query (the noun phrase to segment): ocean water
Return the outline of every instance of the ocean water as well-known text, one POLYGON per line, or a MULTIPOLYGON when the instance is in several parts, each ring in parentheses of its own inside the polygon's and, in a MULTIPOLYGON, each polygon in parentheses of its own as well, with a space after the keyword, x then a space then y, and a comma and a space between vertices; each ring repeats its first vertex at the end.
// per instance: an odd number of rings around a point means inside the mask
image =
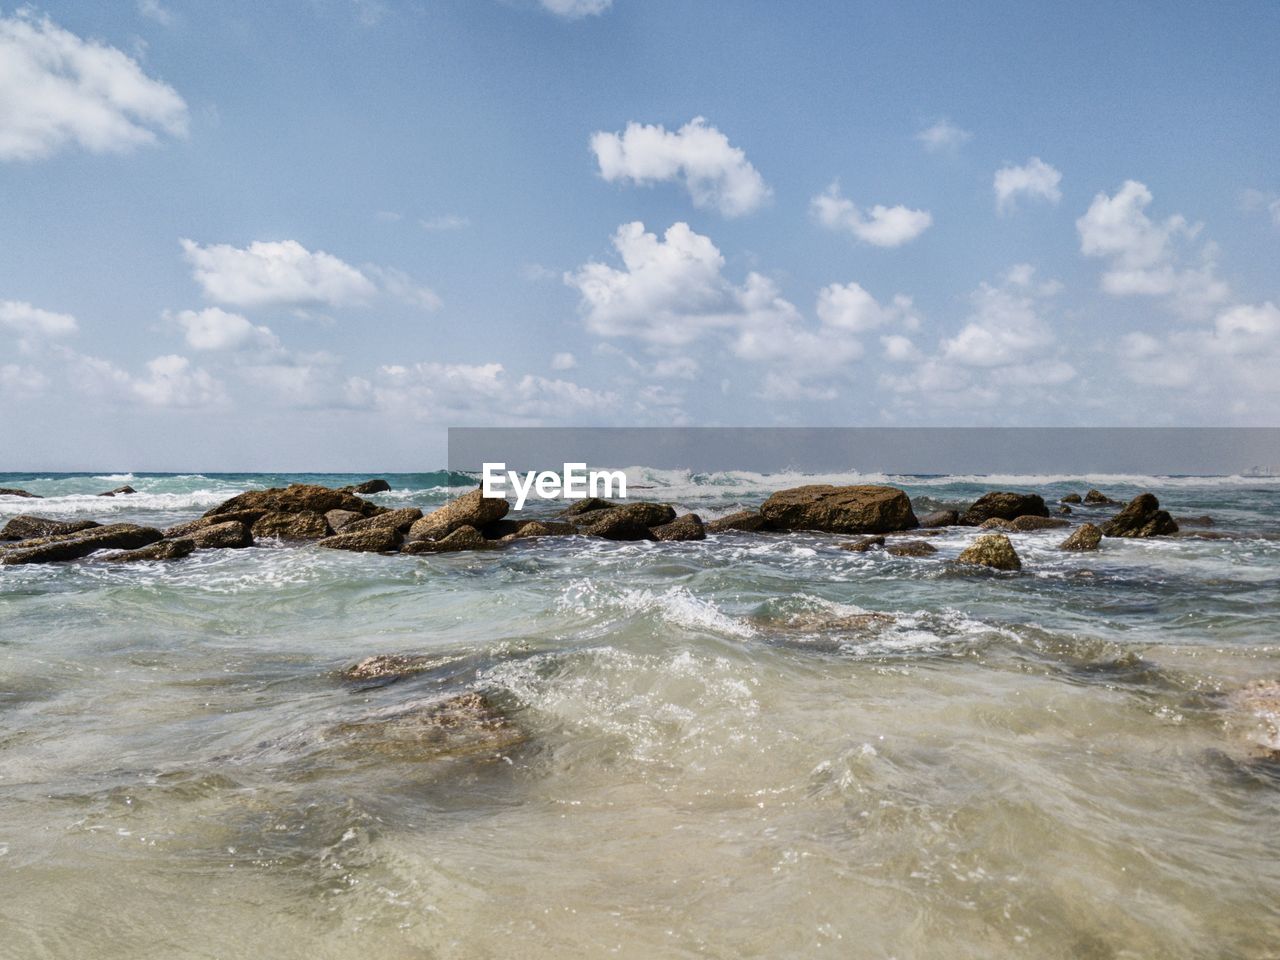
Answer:
MULTIPOLYGON (((975 533, 957 529, 931 537, 935 559, 842 552, 838 536, 723 534, 699 543, 616 543, 576 538, 523 541, 501 551, 420 557, 364 555, 270 543, 163 564, 0 567, 0 958, 571 958, 582 957, 1259 958, 1280 956, 1280 777, 1280 719, 1237 693, 1249 682, 1280 679, 1280 480, 1093 476, 925 477, 694 475, 632 468, 630 492, 715 518, 801 482, 891 482, 908 490, 921 512, 997 489, 1037 491, 1049 500, 1097 486, 1121 501, 1150 489, 1175 516, 1211 515, 1223 539, 1106 540, 1098 553, 1060 553, 1061 530, 1010 535, 1026 566, 1020 575, 960 572, 949 562, 975 533), (484 691, 518 733, 493 750, 441 750, 387 719, 458 692, 484 691), (426 654, 428 670, 389 685, 350 684, 337 671, 379 653, 426 654)), ((0 485, 45 494, 45 501, 0 497, 0 522, 20 512, 166 525, 193 517, 244 489, 301 480, 340 485, 365 478, 328 475, 0 475, 0 485), (136 496, 93 496, 127 482, 136 496)), ((444 503, 450 476, 387 475, 393 490, 370 498, 389 507, 444 503)), ((1115 508, 1075 508, 1074 521, 1107 517, 1115 508)))

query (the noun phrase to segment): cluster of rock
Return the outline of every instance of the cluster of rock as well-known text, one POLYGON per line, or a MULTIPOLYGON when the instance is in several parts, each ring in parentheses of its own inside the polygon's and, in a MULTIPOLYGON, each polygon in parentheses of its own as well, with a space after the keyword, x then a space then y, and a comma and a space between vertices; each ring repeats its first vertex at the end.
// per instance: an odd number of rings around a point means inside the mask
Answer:
MULTIPOLYGON (((0 496, 8 496, 35 499, 44 499, 41 495, 32 493, 23 489, 7 488, 0 488, 0 496)), ((105 497, 113 497, 119 495, 125 495, 138 493, 135 489, 128 485, 123 485, 112 490, 102 492, 95 495, 105 497)))

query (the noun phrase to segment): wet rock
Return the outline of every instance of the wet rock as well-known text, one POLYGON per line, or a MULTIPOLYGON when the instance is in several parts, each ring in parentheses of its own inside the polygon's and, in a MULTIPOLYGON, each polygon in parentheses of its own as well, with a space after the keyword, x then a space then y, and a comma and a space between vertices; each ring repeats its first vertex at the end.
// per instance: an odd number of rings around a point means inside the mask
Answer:
POLYGON ((983 566, 1004 571, 1017 571, 1022 569, 1021 561, 1008 538, 1002 533, 979 535, 959 556, 956 561, 961 564, 983 566))
POLYGON ((1216 522, 1213 517, 1206 515, 1199 515, 1201 516, 1185 517, 1180 516, 1174 518, 1175 522, 1181 527, 1195 527, 1202 528, 1215 526, 1216 522))
POLYGON ((1059 549, 1070 551, 1090 551, 1098 549, 1103 535, 1100 528, 1091 523, 1085 523, 1074 531, 1059 545, 1059 549))
POLYGON ((392 486, 384 479, 374 478, 348 488, 352 492, 356 494, 372 494, 390 491, 392 486))
POLYGON ((25 490, 13 488, 0 488, 0 496, 9 496, 16 497, 41 499, 41 495, 31 493, 25 490))
POLYGON ((227 521, 216 523, 190 531, 185 535, 191 538, 199 549, 234 549, 252 547, 254 542, 250 529, 245 523, 237 521, 227 521))
POLYGON ((917 558, 931 556, 938 552, 936 547, 926 541, 916 540, 907 540, 889 544, 886 548, 886 552, 895 557, 913 557, 917 558))
POLYGON ((1232 726, 1240 731, 1248 742, 1252 756, 1256 759, 1263 759, 1273 762, 1280 762, 1280 680, 1257 680, 1230 694, 1227 699, 1228 708, 1235 714, 1232 726))
POLYGON ((1071 507, 1064 504, 1058 508, 1057 513, 1064 516, 1071 515, 1073 511, 1072 511, 1071 507))
POLYGON ((324 548, 360 552, 375 552, 380 553, 393 552, 399 549, 404 539, 402 534, 393 526, 382 525, 369 527, 351 532, 349 527, 341 532, 319 541, 318 546, 324 548))
POLYGON ((1178 532, 1178 526, 1168 512, 1160 509, 1158 499, 1150 493, 1143 493, 1134 498, 1122 511, 1102 525, 1103 534, 1110 537, 1141 538, 1172 534, 1178 532))
POLYGON ((359 720, 335 725, 326 731, 325 739, 335 741, 365 753, 419 761, 487 755, 496 756, 525 742, 529 738, 488 695, 477 692, 469 692, 439 700, 420 702, 383 709, 359 720))
POLYGON ((1085 495, 1083 499, 1083 504, 1096 505, 1113 505, 1120 502, 1107 496, 1096 489, 1090 489, 1085 495))
POLYGON ((113 497, 119 495, 128 495, 138 493, 135 489, 128 485, 122 485, 122 486, 97 494, 97 496, 104 497, 113 497))
POLYGON ((402 552, 408 554, 441 553, 477 550, 493 549, 496 544, 487 540, 476 528, 464 525, 453 530, 449 535, 437 540, 421 540, 408 542, 404 546, 402 552))
POLYGON ((325 512, 325 519, 328 524, 330 529, 335 532, 341 532, 345 526, 357 520, 361 519, 362 515, 357 512, 348 510, 336 509, 325 512))
POLYGON ((611 509, 620 505, 609 501, 595 497, 588 497, 573 502, 570 506, 560 512, 558 516, 562 518, 574 517, 593 511, 611 509))
POLYGON ((119 563, 142 561, 151 561, 174 560, 187 557, 196 549, 196 542, 190 538, 181 538, 177 539, 164 539, 138 549, 116 552, 103 557, 103 561, 119 563))
POLYGON ((295 513, 273 512, 264 515, 252 524, 251 532, 255 540, 269 538, 285 540, 317 540, 329 536, 331 531, 324 516, 313 511, 302 511, 295 513))
POLYGON ((529 537, 554 536, 564 536, 576 534, 577 528, 571 523, 557 520, 519 519, 506 518, 486 526, 481 531, 486 539, 507 541, 529 537))
POLYGON ((690 513, 677 517, 674 521, 651 528, 652 535, 659 541, 699 541, 705 539, 706 535, 705 527, 698 515, 690 513))
POLYGON ((1082 498, 1080 494, 1074 493, 1070 493, 1061 498, 1060 503, 1065 504, 1082 504, 1082 498))
POLYGON ((160 530, 128 523, 101 526, 81 531, 20 541, 0 550, 0 563, 11 565, 54 562, 78 559, 101 549, 130 550, 145 546, 163 538, 160 530))
POLYGON ((750 510, 742 510, 708 522, 704 525, 708 533, 717 533, 730 531, 753 532, 759 531, 765 528, 765 521, 758 511, 750 510))
POLYGON ((239 522, 249 528, 267 512, 263 510, 244 510, 211 517, 207 516, 172 526, 164 531, 165 537, 170 539, 190 536, 199 531, 215 525, 231 522, 239 522))
POLYGON ((381 654, 367 657, 341 671, 340 676, 345 680, 354 682, 389 681, 409 676, 423 671, 439 661, 435 658, 424 655, 381 654))
POLYGON ((577 525, 580 533, 612 540, 631 541, 655 539, 651 529, 672 522, 677 517, 671 505, 640 501, 601 511, 592 511, 579 515, 577 525))
POLYGON ((971 526, 979 526, 989 519, 996 518, 1012 521, 1021 516, 1034 516, 1049 517, 1049 511, 1042 497, 1037 494, 1023 494, 1001 491, 994 491, 984 495, 974 502, 960 519, 961 524, 971 526))
POLYGON ((878 548, 884 548, 886 541, 885 536, 875 536, 865 537, 853 542, 841 544, 840 548, 847 551, 863 553, 878 548))
POLYGON ((814 530, 827 532, 876 534, 915 528, 919 525, 906 492, 894 487, 873 485, 836 486, 828 485, 808 485, 774 493, 761 505, 760 512, 770 528, 782 530, 814 530))
POLYGON ((1028 532, 1040 530, 1062 528, 1069 526, 1069 521, 1059 518, 1040 516, 1030 516, 1024 515, 1014 519, 1010 526, 1014 531, 1023 532, 1028 532))
POLYGON ((348 491, 338 490, 311 484, 293 484, 287 487, 248 491, 233 497, 206 513, 204 517, 217 517, 249 510, 259 510, 260 516, 270 512, 295 513, 309 511, 323 515, 331 510, 340 509, 356 512, 365 517, 384 512, 384 508, 363 499, 348 491))
POLYGON ((937 528, 955 525, 959 523, 959 513, 955 510, 941 510, 929 513, 919 518, 919 527, 924 528, 937 528))
POLYGON ((411 541, 428 540, 440 540, 461 527, 465 526, 480 529, 505 517, 510 508, 508 501, 501 497, 484 498, 482 488, 476 488, 426 515, 412 524, 408 536, 411 541))
POLYGON ((1007 531, 1013 529, 1012 521, 1005 519, 996 517, 992 517, 984 521, 979 525, 979 529, 990 530, 1000 530, 1007 531))
POLYGON ((356 520, 344 526, 342 533, 357 533, 363 530, 379 527, 391 528, 403 534, 407 533, 416 521, 422 518, 422 511, 416 507, 393 510, 371 517, 356 520))
POLYGON ((0 531, 0 540, 23 540, 67 534, 94 528, 101 526, 97 521, 89 520, 66 521, 31 515, 20 515, 10 519, 0 531))

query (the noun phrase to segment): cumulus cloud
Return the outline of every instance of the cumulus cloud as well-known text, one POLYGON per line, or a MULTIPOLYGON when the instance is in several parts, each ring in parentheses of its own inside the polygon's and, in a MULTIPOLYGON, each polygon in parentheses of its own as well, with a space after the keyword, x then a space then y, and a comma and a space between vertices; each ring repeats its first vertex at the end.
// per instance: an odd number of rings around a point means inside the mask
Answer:
POLYGON ((280 350, 280 341, 268 327, 255 325, 242 315, 228 312, 216 307, 211 307, 198 311, 186 310, 168 316, 184 333, 188 346, 199 351, 280 350))
POLYGON ((553 370, 560 371, 565 371, 573 369, 578 365, 574 354, 567 352, 559 352, 552 356, 550 365, 553 370))
POLYGON ((135 5, 139 14, 163 26, 173 25, 174 19, 172 12, 164 6, 157 0, 137 0, 135 5))
POLYGON ((208 299, 238 307, 320 306, 339 307, 367 302, 377 292, 374 283, 358 269, 323 251, 311 252, 296 241, 255 241, 244 249, 222 244, 204 246, 184 238, 180 243, 195 278, 208 299))
POLYGON ((21 343, 28 345, 40 340, 65 337, 77 333, 78 327, 76 319, 68 314, 57 313, 38 308, 26 301, 0 301, 0 327, 16 335, 21 343))
POLYGON ((1003 167, 995 172, 993 183, 998 213, 1007 213, 1015 207, 1019 198, 1038 199, 1057 205, 1062 195, 1059 187, 1062 177, 1060 171, 1036 157, 1032 157, 1024 165, 1003 167))
POLYGON ((29 399, 43 394, 49 385, 49 380, 42 371, 30 366, 7 363, 0 365, 0 396, 12 399, 29 399))
POLYGON ((602 178, 609 182, 626 181, 642 185, 660 182, 682 182, 697 208, 714 208, 727 217, 736 217, 754 212, 770 197, 771 191, 759 173, 747 160, 744 151, 731 145, 727 137, 701 117, 697 117, 673 133, 659 125, 643 125, 631 121, 621 134, 601 131, 593 134, 590 141, 602 178))
POLYGON ((147 76, 136 61, 118 49, 96 41, 87 41, 46 19, 21 9, 16 15, 0 18, 0 160, 36 160, 73 145, 96 153, 119 152, 156 142, 159 134, 185 136, 188 125, 188 105, 171 86, 147 76))
POLYGON ((571 20, 601 14, 611 7, 613 0, 540 0, 541 6, 546 10, 558 16, 571 20))
POLYGON ((228 399, 223 384, 205 370, 192 366, 187 358, 176 355, 165 355, 154 358, 145 365, 145 374, 133 375, 106 359, 73 353, 67 353, 73 382, 80 391, 99 399, 117 402, 139 402, 148 406, 166 408, 193 408, 225 404, 228 399))
POLYGON ((1182 215, 1175 214, 1162 221, 1152 221, 1145 212, 1154 197, 1142 182, 1129 180, 1113 195, 1097 194, 1086 212, 1076 223, 1083 255, 1105 259, 1108 265, 1102 279, 1103 289, 1115 296, 1147 296, 1163 298, 1178 312, 1190 316, 1203 316, 1230 296, 1229 286, 1217 277, 1214 247, 1210 245, 1198 250, 1198 262, 1187 265, 1183 247, 1200 232, 1200 225, 1190 225, 1182 215))
POLYGON ((857 239, 875 246, 890 248, 900 246, 915 239, 932 225, 932 215, 928 212, 899 205, 891 207, 876 205, 866 212, 842 195, 838 182, 833 182, 824 193, 812 198, 810 206, 812 215, 820 224, 829 229, 848 232, 857 239))
POLYGON ((942 118, 917 133, 914 138, 922 144, 928 152, 939 152, 957 149, 965 143, 972 139, 972 133, 963 129, 946 118, 942 118))

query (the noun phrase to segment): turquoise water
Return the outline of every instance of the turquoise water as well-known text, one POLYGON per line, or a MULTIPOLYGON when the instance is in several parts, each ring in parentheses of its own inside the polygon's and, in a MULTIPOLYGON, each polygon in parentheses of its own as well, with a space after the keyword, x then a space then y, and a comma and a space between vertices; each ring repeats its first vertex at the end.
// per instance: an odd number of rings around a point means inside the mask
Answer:
MULTIPOLYGON (((1060 530, 1011 535, 1025 565, 1021 576, 962 573, 949 563, 974 533, 960 528, 932 537, 936 559, 842 552, 840 536, 723 534, 699 543, 615 543, 575 538, 521 542, 499 552, 415 557, 363 555, 268 543, 247 551, 203 551, 173 564, 0 566, 0 957, 812 957, 1272 957, 1280 939, 1280 774, 1261 758, 1280 745, 1280 718, 1240 702, 1236 691, 1251 681, 1280 679, 1280 482, 1247 478, 711 476, 631 469, 631 493, 718 517, 799 482, 891 482, 908 489, 921 512, 997 489, 1038 491, 1049 500, 1096 486, 1121 501, 1150 489, 1175 516, 1211 515, 1224 539, 1107 540, 1098 554, 1062 554, 1060 530), (521 736, 496 754, 443 755, 364 724, 459 691, 486 691, 521 736), (377 653, 429 654, 430 670, 388 686, 350 685, 335 671, 377 653)), ((192 518, 243 489, 302 480, 342 486, 364 475, 0 475, 0 487, 22 487, 49 499, 0 498, 0 522, 20 512, 166 525, 192 518), (111 499, 93 496, 125 482, 140 493, 111 499)), ((393 491, 369 498, 390 507, 444 503, 450 478, 444 473, 387 476, 393 491)), ((1116 508, 1077 508, 1072 520, 1104 518, 1116 508)))

